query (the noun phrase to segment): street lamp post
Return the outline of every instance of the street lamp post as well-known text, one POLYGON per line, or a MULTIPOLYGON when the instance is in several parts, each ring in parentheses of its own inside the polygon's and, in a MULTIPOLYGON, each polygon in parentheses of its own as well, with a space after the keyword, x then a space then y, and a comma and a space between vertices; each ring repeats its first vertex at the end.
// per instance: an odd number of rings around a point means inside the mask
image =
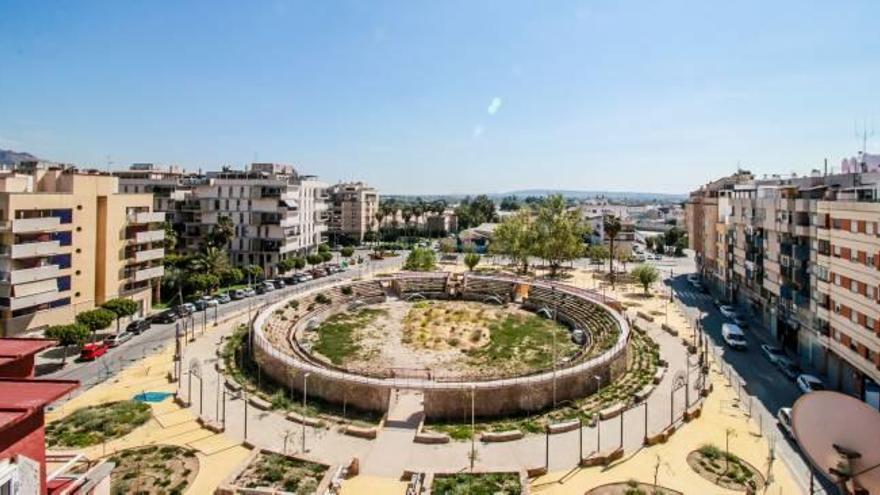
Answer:
MULTIPOLYGON (((597 438, 597 444, 596 451, 597 453, 601 452, 601 417, 597 414, 596 418, 597 438)), ((599 394, 601 387, 601 375, 595 375, 594 378, 597 382, 597 389, 596 393, 599 394)))
POLYGON ((644 402, 644 442, 642 443, 647 444, 648 442, 648 435, 649 437, 648 430, 648 402, 646 399, 644 402))
POLYGON ((475 460, 475 384, 471 384, 471 444, 470 467, 471 471, 473 471, 475 460))
POLYGON ((302 427, 302 453, 306 453, 305 439, 306 441, 306 425, 305 418, 306 414, 307 392, 307 380, 310 375, 308 372, 303 375, 303 407, 302 414, 303 418, 302 427))

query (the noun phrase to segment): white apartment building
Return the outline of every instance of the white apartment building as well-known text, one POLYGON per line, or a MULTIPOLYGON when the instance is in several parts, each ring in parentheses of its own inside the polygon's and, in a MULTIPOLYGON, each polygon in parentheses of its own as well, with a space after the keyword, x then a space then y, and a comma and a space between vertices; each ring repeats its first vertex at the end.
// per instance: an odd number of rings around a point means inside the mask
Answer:
POLYGON ((259 265, 268 277, 277 274, 277 263, 286 258, 306 254, 325 241, 329 216, 327 209, 327 184, 312 176, 299 174, 292 166, 272 163, 253 163, 245 170, 234 170, 226 166, 220 171, 203 174, 185 174, 170 170, 128 171, 118 173, 124 192, 153 192, 156 196, 156 208, 166 211, 179 234, 177 250, 183 252, 197 252, 205 247, 205 239, 222 217, 228 217, 234 226, 234 234, 228 248, 232 263, 237 266, 259 265))

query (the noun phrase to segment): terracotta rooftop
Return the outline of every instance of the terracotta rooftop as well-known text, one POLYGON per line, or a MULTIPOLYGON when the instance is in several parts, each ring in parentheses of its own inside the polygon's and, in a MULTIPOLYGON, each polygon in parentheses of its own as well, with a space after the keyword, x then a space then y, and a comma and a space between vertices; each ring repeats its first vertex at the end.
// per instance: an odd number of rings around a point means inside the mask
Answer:
POLYGON ((55 346, 58 342, 50 339, 30 338, 0 338, 0 358, 19 358, 37 353, 45 349, 55 346))
POLYGON ((0 410, 7 409, 40 409, 80 386, 78 381, 62 380, 19 379, 0 378, 0 410))

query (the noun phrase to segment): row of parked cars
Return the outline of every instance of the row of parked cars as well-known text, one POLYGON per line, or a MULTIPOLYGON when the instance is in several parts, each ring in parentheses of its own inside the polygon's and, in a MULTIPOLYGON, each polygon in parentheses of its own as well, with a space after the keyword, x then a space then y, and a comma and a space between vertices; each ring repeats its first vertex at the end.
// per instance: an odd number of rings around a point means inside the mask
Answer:
MULTIPOLYGON (((760 347, 763 356, 781 372, 787 378, 794 381, 801 393, 808 393, 825 389, 825 385, 821 379, 811 374, 803 373, 801 368, 787 355, 783 348, 763 343, 760 347)), ((748 319, 737 312, 734 306, 724 304, 715 299, 715 304, 719 311, 730 322, 722 323, 722 338, 728 347, 735 350, 747 350, 748 346, 743 329, 749 327, 748 319)), ((777 412, 777 420, 780 427, 787 435, 794 436, 791 424, 791 407, 782 407, 777 412)), ((705 293, 706 291, 696 275, 689 275, 688 280, 691 285, 705 293)))

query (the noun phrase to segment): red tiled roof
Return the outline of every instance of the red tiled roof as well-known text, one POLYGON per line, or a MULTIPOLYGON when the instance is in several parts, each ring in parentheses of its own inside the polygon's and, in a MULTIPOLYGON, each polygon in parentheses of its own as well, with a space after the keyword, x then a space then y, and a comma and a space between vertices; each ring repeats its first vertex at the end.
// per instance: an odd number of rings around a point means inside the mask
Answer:
POLYGON ((0 338, 0 357, 7 357, 18 358, 38 353, 43 350, 56 345, 57 341, 49 339, 27 338, 0 338))
POLYGON ((27 417, 31 412, 30 410, 17 408, 9 408, 11 409, 0 408, 0 432, 20 421, 27 417))
POLYGON ((0 409, 37 409, 49 404, 78 387, 80 382, 68 380, 14 379, 10 378, 0 378, 0 409))

